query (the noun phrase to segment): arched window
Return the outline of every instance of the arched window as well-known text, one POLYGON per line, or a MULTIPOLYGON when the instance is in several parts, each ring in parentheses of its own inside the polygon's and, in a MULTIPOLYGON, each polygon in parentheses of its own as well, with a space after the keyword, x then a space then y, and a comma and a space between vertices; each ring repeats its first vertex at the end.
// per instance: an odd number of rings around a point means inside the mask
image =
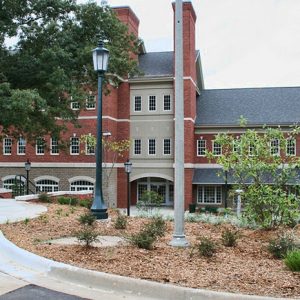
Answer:
POLYGON ((73 191, 83 191, 81 190, 93 191, 94 189, 94 183, 86 180, 77 180, 72 182, 71 182, 70 186, 70 190, 73 191))
POLYGON ((55 192, 59 190, 58 183, 57 181, 47 179, 43 179, 36 182, 36 191, 39 192, 55 192))

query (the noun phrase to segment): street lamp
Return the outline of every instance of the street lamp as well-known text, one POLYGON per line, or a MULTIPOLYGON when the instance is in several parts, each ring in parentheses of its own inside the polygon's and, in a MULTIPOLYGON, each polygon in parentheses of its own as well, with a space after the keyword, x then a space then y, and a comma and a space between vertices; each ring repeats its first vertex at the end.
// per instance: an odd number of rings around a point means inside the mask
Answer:
POLYGON ((31 163, 28 158, 26 162, 25 162, 26 178, 26 183, 27 195, 29 195, 29 174, 31 167, 31 163))
POLYGON ((94 69, 98 74, 98 92, 97 115, 97 130, 96 153, 96 177, 94 198, 93 203, 91 209, 92 214, 98 219, 108 219, 107 207, 104 202, 103 198, 102 185, 102 85, 104 74, 107 70, 109 58, 109 51, 105 48, 102 40, 100 40, 97 48, 92 51, 93 59, 94 69))
POLYGON ((127 174, 127 216, 130 216, 130 201, 131 203, 130 198, 130 174, 132 170, 132 164, 129 160, 129 159, 124 163, 125 171, 127 174))

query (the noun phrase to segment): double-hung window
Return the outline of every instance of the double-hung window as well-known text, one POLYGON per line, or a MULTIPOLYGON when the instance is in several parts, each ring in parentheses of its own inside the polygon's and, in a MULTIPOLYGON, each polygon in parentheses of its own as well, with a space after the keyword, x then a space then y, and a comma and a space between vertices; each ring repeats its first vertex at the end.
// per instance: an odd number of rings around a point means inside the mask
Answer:
POLYGON ((54 137, 52 137, 51 140, 51 146, 50 151, 51 155, 58 155, 59 153, 58 138, 54 137))
POLYGON ((163 154, 166 155, 171 155, 171 139, 169 138, 165 139, 163 141, 163 154))
POLYGON ((96 96, 94 95, 88 95, 87 99, 86 100, 86 109, 89 110, 94 110, 96 107, 96 99, 95 101, 96 96))
POLYGON ((6 155, 11 155, 12 153, 12 139, 10 138, 4 138, 3 141, 3 154, 6 155))
POLYGON ((270 149, 271 155, 277 156, 275 155, 280 155, 280 153, 279 140, 277 139, 272 139, 270 142, 270 149))
POLYGON ((141 147, 141 139, 135 139, 134 142, 134 147, 133 152, 134 150, 134 155, 140 155, 142 150, 141 147))
POLYGON ((222 154, 222 146, 218 143, 214 141, 213 142, 213 155, 216 156, 221 156, 222 154))
POLYGON ((95 145, 93 143, 89 143, 88 140, 85 145, 85 151, 86 155, 94 155, 95 153, 95 145))
POLYGON ((287 139, 286 148, 286 154, 289 156, 295 156, 296 154, 296 140, 292 138, 288 138, 290 139, 287 139))
POLYGON ((154 139, 149 139, 148 142, 148 154, 151 155, 156 155, 156 140, 154 139))
POLYGON ((142 109, 142 97, 140 96, 135 96, 134 99, 134 111, 136 112, 140 112, 142 109))
POLYGON ((197 140, 197 156, 205 156, 206 150, 206 140, 202 140, 204 139, 200 140, 197 140))
POLYGON ((17 154, 20 155, 25 155, 26 153, 26 140, 24 138, 20 137, 18 140, 17 147, 17 154))
POLYGON ((156 111, 156 96, 152 95, 150 96, 149 97, 149 111, 156 111))
POLYGON ((78 137, 71 137, 70 142, 70 154, 73 155, 78 155, 80 154, 79 139, 78 137))
POLYGON ((37 138, 36 143, 36 155, 44 155, 45 151, 45 140, 42 138, 37 138))
POLYGON ((164 111, 171 111, 171 96, 169 95, 164 95, 164 104, 163 102, 164 107, 164 111))

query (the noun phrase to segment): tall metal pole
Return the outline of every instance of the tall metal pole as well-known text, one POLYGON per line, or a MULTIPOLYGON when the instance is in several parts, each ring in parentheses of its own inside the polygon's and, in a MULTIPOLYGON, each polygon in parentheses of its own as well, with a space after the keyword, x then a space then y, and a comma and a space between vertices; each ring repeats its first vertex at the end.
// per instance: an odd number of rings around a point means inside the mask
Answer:
POLYGON ((130 216, 130 174, 128 171, 127 176, 127 216, 130 216))
POLYGON ((182 0, 176 0, 175 15, 175 100, 176 98, 175 105, 175 192, 174 215, 174 229, 173 238, 170 243, 171 246, 180 247, 184 247, 188 246, 188 242, 185 237, 184 230, 184 153, 184 94, 183 71, 183 4, 182 0))
POLYGON ((98 72, 98 92, 97 115, 97 129, 96 152, 96 174, 95 193, 94 200, 91 208, 91 212, 95 215, 97 219, 108 219, 107 207, 104 202, 102 188, 102 86, 103 76, 104 76, 103 72, 98 72))

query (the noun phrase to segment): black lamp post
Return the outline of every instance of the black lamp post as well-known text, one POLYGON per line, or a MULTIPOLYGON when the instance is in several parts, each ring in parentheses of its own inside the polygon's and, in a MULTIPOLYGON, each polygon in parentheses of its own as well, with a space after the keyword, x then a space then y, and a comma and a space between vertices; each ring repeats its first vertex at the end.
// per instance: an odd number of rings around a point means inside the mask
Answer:
POLYGON ((26 192, 28 196, 29 194, 29 174, 31 167, 31 163, 28 158, 26 162, 25 162, 26 178, 26 187, 27 191, 26 192))
POLYGON ((130 174, 132 170, 132 164, 129 160, 129 159, 124 163, 125 171, 127 174, 127 216, 130 216, 130 201, 131 203, 130 198, 131 198, 130 195, 130 174))
POLYGON ((107 70, 109 58, 109 51, 105 48, 102 40, 100 40, 97 48, 93 49, 93 59, 94 69, 98 74, 98 91, 97 114, 97 137, 96 146, 96 179, 94 197, 93 203, 91 209, 92 214, 96 216, 97 219, 108 219, 107 207, 104 202, 102 188, 102 85, 104 74, 107 70))

